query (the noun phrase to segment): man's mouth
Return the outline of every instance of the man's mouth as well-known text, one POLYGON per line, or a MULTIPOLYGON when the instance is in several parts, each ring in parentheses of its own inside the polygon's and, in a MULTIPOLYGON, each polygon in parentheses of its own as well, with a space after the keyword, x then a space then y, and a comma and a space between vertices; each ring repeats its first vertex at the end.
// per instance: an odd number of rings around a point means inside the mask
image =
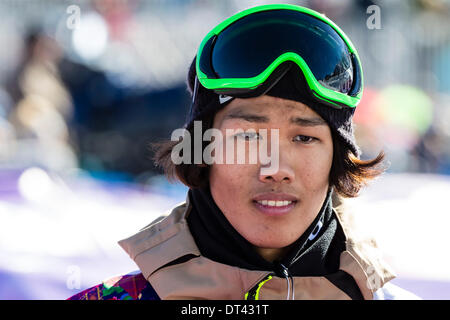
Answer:
POLYGON ((265 200, 256 201, 256 202, 264 206, 273 207, 280 207, 287 206, 294 202, 294 201, 285 200, 281 201, 265 200))
POLYGON ((270 216, 281 216, 286 214, 290 212, 296 206, 297 202, 298 201, 275 201, 261 200, 259 201, 253 201, 254 204, 257 210, 261 213, 270 216))
POLYGON ((298 201, 297 197, 289 194, 281 193, 264 193, 266 194, 261 194, 253 198, 253 202, 256 208, 261 212, 268 215, 281 215, 285 214, 289 212, 294 208, 298 201))

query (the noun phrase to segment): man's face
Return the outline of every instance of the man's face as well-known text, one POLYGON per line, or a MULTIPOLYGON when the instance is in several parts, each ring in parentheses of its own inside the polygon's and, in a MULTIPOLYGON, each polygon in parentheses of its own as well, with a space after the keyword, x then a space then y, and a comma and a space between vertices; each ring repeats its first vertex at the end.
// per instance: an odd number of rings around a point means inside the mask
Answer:
MULTIPOLYGON (((226 129, 241 129, 245 131, 252 129, 257 132, 262 129, 267 129, 268 151, 277 146, 271 146, 270 129, 278 129, 279 137, 278 141, 279 155, 278 169, 275 173, 267 174, 261 169, 268 166, 258 160, 256 164, 249 164, 248 157, 245 164, 212 164, 210 172, 210 183, 212 195, 216 203, 232 226, 248 241, 258 248, 276 249, 288 246, 300 237, 316 217, 325 199, 329 185, 328 180, 333 158, 333 145, 330 129, 324 120, 314 111, 302 103, 264 95, 259 97, 247 99, 235 99, 216 114, 213 126, 221 131, 224 139, 235 139, 235 145, 242 136, 234 137, 226 134, 226 129)), ((250 142, 244 139, 247 153, 250 142)))

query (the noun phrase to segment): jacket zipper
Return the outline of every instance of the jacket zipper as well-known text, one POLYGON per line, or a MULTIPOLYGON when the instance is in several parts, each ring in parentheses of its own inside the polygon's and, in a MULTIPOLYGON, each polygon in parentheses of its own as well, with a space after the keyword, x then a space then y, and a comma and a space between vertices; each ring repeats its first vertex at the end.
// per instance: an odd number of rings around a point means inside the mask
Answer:
POLYGON ((281 273, 285 278, 287 282, 287 293, 286 300, 295 300, 295 295, 294 284, 293 279, 287 267, 283 263, 278 263, 279 269, 278 267, 279 272, 272 273, 268 274, 262 278, 259 282, 246 293, 244 297, 245 300, 258 300, 259 292, 264 283, 271 279, 273 275, 274 276, 281 273))
POLYGON ((295 300, 295 293, 293 279, 288 269, 284 264, 280 263, 279 265, 281 266, 281 270, 287 282, 287 295, 286 300, 295 300))

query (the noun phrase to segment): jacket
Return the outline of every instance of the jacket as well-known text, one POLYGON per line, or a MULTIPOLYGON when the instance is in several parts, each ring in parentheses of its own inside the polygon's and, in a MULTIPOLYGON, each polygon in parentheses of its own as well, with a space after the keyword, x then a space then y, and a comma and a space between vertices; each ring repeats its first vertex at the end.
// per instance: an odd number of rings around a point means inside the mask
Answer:
MULTIPOLYGON (((139 300, 180 299, 248 300, 257 299, 262 300, 297 299, 320 300, 347 300, 352 298, 343 290, 325 276, 283 278, 267 271, 249 270, 220 263, 202 256, 189 229, 186 218, 191 209, 188 196, 185 201, 173 208, 169 214, 159 218, 129 238, 119 241, 119 245, 126 251, 139 268, 136 272, 110 279, 98 285, 83 291, 69 298, 69 300, 91 300, 114 299, 122 300, 133 299, 139 300)), ((380 259, 375 247, 369 242, 359 241, 352 237, 349 229, 345 227, 338 213, 333 209, 345 232, 346 248, 340 255, 339 271, 354 279, 361 292, 363 299, 416 299, 416 296, 389 283, 395 276, 390 267, 380 259)))

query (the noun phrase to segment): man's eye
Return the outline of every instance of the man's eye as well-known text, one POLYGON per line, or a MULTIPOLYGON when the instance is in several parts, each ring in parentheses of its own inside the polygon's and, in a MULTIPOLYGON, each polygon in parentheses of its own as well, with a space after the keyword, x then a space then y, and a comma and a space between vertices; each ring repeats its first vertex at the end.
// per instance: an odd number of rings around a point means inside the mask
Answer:
POLYGON ((296 135, 298 136, 294 137, 294 141, 298 141, 307 144, 314 142, 314 141, 318 139, 313 137, 302 135, 296 135))
POLYGON ((242 132, 237 134, 234 136, 240 138, 247 140, 246 141, 252 140, 259 139, 263 138, 257 133, 255 132, 242 132))

